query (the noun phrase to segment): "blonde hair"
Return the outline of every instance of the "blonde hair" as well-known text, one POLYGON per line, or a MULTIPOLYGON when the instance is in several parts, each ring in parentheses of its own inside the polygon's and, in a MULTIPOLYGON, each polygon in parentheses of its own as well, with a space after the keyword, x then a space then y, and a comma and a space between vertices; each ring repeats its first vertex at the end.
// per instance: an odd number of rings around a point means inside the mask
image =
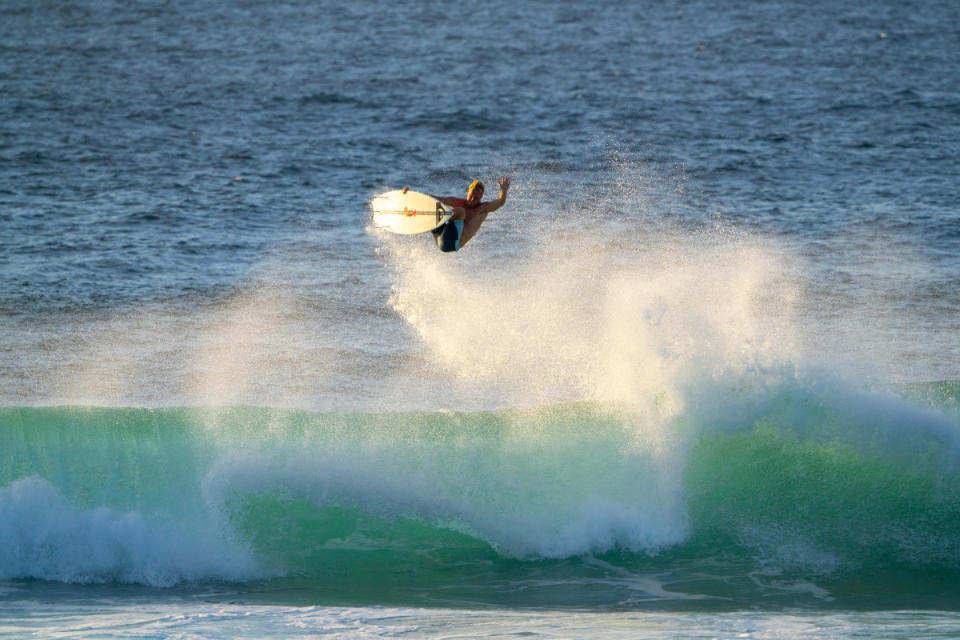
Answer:
POLYGON ((468 188, 468 194, 472 192, 475 188, 479 188, 483 192, 485 192, 485 187, 482 182, 478 180, 474 180, 468 188))

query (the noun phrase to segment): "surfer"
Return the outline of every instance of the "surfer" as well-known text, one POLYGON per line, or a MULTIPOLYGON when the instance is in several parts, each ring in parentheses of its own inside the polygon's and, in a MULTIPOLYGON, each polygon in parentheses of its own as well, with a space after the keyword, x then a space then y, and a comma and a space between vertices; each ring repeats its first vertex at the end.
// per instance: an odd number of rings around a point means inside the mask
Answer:
MULTIPOLYGON (((454 215, 449 221, 432 231, 440 250, 444 252, 457 251, 475 235, 485 220, 488 214, 500 208, 505 203, 510 184, 509 176, 504 176, 498 182, 500 189, 499 197, 495 200, 482 202, 485 186, 480 180, 474 180, 467 189, 467 198, 431 196, 453 208, 454 215)), ((402 191, 406 193, 410 187, 405 187, 402 191)))

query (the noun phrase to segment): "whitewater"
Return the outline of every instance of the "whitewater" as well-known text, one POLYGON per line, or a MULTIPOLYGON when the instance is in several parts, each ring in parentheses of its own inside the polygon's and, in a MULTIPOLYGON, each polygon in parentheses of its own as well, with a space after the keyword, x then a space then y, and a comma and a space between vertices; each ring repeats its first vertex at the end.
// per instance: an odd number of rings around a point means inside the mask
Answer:
MULTIPOLYGON (((133 343, 152 356, 133 356, 119 336, 134 336, 145 312, 117 315, 88 340, 97 354, 147 366, 122 376, 65 381, 63 405, 1 408, 0 535, 5 542, 0 578, 169 588, 226 585, 251 601, 323 601, 343 605, 598 607, 611 610, 672 607, 726 610, 747 606, 944 606, 954 601, 960 561, 960 383, 877 383, 846 377, 815 358, 816 338, 800 331, 805 293, 788 251, 745 233, 646 226, 641 243, 563 233, 569 216, 559 216, 549 246, 531 247, 538 259, 504 259, 480 272, 468 259, 452 265, 430 247, 367 228, 377 238, 382 268, 393 274, 389 304, 420 351, 399 371, 367 376, 386 411, 283 407, 315 392, 314 381, 294 382, 278 354, 297 352, 304 318, 284 306, 297 300, 261 286, 221 304, 176 318, 179 325, 203 326, 208 347, 162 364, 170 380, 190 380, 188 389, 153 387, 185 402, 141 408, 107 405, 112 394, 157 375, 155 342, 133 343), (272 388, 274 408, 246 402, 272 388), (100 402, 74 402, 77 389, 100 402)), ((195 336, 177 331, 164 336, 162 354, 181 354, 195 336)))

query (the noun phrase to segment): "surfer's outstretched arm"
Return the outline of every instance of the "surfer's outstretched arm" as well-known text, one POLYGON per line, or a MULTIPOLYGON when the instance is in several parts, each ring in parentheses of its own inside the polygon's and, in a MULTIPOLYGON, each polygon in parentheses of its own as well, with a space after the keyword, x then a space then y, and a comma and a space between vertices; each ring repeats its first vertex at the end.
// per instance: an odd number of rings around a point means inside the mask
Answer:
POLYGON ((500 193, 498 199, 487 203, 484 203, 481 208, 481 211, 486 214, 495 211, 504 205, 506 201, 508 192, 510 185, 510 180, 508 176, 503 176, 498 182, 500 189, 500 193))

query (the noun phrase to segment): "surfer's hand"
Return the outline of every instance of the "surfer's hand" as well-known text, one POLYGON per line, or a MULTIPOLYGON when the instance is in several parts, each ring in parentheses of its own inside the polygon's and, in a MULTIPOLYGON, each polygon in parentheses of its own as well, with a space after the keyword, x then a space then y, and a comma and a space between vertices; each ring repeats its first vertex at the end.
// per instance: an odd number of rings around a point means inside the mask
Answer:
POLYGON ((510 178, 507 176, 503 176, 498 182, 501 190, 504 194, 507 192, 510 186, 510 178))
POLYGON ((409 187, 405 187, 402 189, 402 193, 405 194, 409 191, 409 187))

